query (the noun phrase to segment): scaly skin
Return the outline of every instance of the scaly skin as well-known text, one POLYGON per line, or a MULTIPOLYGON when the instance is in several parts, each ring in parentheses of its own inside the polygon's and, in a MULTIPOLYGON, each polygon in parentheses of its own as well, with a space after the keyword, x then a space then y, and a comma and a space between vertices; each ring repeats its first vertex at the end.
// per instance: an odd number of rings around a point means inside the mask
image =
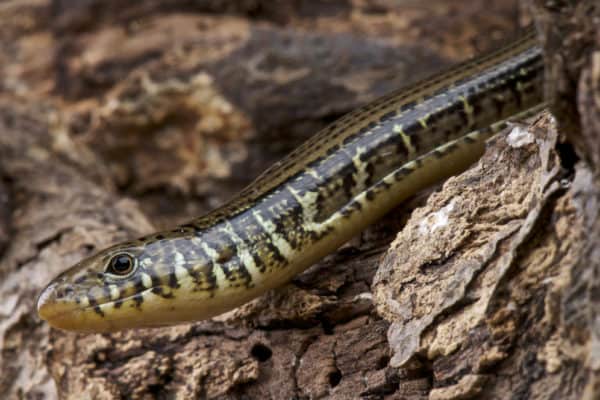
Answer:
POLYGON ((506 119, 541 105, 543 65, 541 53, 531 29, 524 37, 493 53, 455 67, 446 72, 386 96, 336 121, 268 170, 225 206, 173 230, 154 234, 110 247, 80 262, 54 279, 38 298, 38 314, 56 328, 90 332, 111 331, 125 328, 167 325, 212 317, 244 303, 272 288, 279 286, 335 249, 418 190, 465 169, 481 156, 486 138, 504 126, 506 119))

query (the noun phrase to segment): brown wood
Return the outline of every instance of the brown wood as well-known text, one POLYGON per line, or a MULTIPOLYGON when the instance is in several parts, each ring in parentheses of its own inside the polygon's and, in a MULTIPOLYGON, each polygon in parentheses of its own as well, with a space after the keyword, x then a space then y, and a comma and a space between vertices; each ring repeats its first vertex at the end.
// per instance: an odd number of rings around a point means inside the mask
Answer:
MULTIPOLYGON (((528 21, 515 1, 474 1, 392 2, 359 0, 253 1, 141 1, 19 0, 0 5, 0 41, 0 281, 0 392, 8 398, 52 398, 368 399, 563 398, 597 397, 596 310, 598 203, 599 62, 589 54, 598 37, 591 34, 589 9, 550 10, 533 4, 545 26, 564 26, 555 21, 569 21, 571 44, 585 37, 574 66, 566 57, 554 76, 567 80, 555 98, 578 109, 581 117, 570 131, 558 131, 549 115, 494 140, 481 162, 461 176, 452 179, 426 200, 421 195, 286 286, 215 320, 185 326, 102 335, 79 335, 52 330, 34 314, 35 295, 50 278, 101 246, 188 220, 227 199, 269 164, 337 116, 425 74, 487 48, 528 21), (561 142, 566 133, 586 163, 575 164, 573 148, 561 142)), ((548 41, 551 59, 574 47, 548 41)))

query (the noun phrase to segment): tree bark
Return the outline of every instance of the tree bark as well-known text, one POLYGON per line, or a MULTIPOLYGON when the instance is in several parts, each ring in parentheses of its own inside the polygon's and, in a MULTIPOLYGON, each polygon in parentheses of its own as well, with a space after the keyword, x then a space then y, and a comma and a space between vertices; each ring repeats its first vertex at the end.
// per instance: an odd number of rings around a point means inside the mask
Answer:
POLYGON ((335 118, 387 92, 491 46, 530 20, 516 1, 433 1, 426 4, 370 0, 218 1, 152 0, 141 2, 50 0, 19 0, 0 5, 0 45, 0 392, 11 398, 48 398, 367 399, 564 398, 597 397, 597 301, 598 181, 597 165, 600 124, 598 29, 593 23, 592 0, 553 9, 531 2, 546 39, 568 32, 569 43, 546 40, 546 59, 563 61, 554 65, 548 91, 559 126, 547 112, 530 123, 519 122, 490 142, 485 157, 467 172, 449 180, 431 196, 419 195, 284 287, 213 320, 168 328, 135 330, 111 334, 81 335, 51 329, 35 315, 35 296, 50 279, 80 259, 107 245, 189 220, 226 200, 275 160, 335 118))

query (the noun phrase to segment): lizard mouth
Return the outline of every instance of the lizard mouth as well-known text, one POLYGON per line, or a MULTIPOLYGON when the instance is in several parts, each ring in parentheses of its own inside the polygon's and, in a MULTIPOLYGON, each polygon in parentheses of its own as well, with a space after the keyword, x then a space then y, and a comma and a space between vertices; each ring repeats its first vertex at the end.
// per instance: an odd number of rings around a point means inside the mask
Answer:
MULTIPOLYGON (((128 311, 123 315, 108 315, 107 311, 117 311, 115 305, 117 301, 108 301, 103 303, 99 303, 93 306, 89 305, 84 306, 73 301, 62 299, 57 297, 57 284, 52 284, 42 291, 37 300, 37 312, 40 318, 48 322, 52 327, 64 330, 82 332, 109 332, 122 329, 128 325, 123 322, 127 320, 128 311)), ((122 304, 134 299, 136 296, 143 295, 152 290, 152 287, 138 294, 131 295, 117 300, 122 304)), ((140 311, 134 308, 128 307, 124 310, 133 310, 140 311)))
POLYGON ((51 325, 63 329, 69 329, 69 327, 73 325, 74 318, 72 317, 74 313, 83 311, 81 310, 83 309, 74 302, 58 300, 56 294, 56 284, 51 284, 42 291, 37 300, 37 312, 41 319, 46 320, 51 325))

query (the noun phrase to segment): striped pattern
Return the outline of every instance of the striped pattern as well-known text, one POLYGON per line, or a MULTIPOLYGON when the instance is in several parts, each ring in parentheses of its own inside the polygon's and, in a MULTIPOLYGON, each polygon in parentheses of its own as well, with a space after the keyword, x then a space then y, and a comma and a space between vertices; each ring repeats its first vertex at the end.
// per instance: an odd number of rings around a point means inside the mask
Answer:
POLYGON ((485 139, 503 127, 506 119, 542 103, 542 52, 535 44, 533 32, 528 32, 523 38, 496 52, 458 66, 444 73, 389 95, 338 120, 270 168, 230 203, 205 216, 170 231, 159 233, 109 248, 83 261, 56 279, 41 295, 38 305, 40 314, 56 327, 87 331, 102 331, 141 326, 154 326, 207 318, 242 304, 269 289, 280 285, 336 248, 417 190, 465 168, 481 155, 485 139), (124 252, 133 255, 138 267, 130 277, 121 278, 105 270, 111 258, 124 252))

